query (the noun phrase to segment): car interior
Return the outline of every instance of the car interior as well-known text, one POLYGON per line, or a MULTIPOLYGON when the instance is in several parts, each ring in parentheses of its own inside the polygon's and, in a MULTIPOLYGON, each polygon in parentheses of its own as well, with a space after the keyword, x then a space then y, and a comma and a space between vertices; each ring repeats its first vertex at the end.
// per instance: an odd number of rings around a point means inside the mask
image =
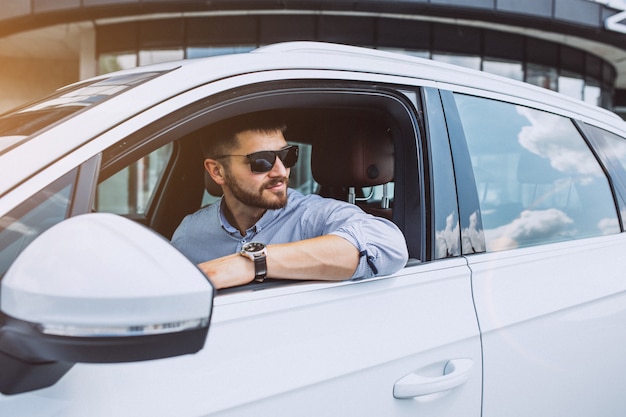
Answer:
MULTIPOLYGON (((297 168, 293 168, 290 186, 306 193, 314 192, 323 196, 343 200, 358 205, 366 211, 393 220, 394 149, 391 131, 381 113, 334 109, 330 111, 315 110, 314 123, 308 121, 309 116, 302 112, 288 112, 286 138, 288 142, 298 144, 302 150, 297 168)), ((184 216, 198 209, 204 204, 221 195, 221 187, 214 183, 203 167, 202 141, 209 140, 204 128, 177 141, 176 155, 172 159, 168 174, 163 180, 168 182, 148 224, 156 231, 169 238, 184 216)))
MULTIPOLYGON (((344 91, 318 92, 296 94, 291 90, 281 95, 274 93, 270 104, 258 105, 263 97, 240 99, 233 104, 215 109, 207 108, 197 111, 188 108, 173 127, 170 121, 162 121, 163 125, 151 126, 152 132, 139 132, 123 144, 104 153, 96 205, 98 211, 106 211, 105 182, 111 182, 113 177, 155 152, 161 152, 162 166, 153 185, 148 186, 149 198, 140 212, 119 213, 142 223, 169 239, 183 217, 216 200, 221 194, 221 188, 210 179, 203 167, 202 142, 210 139, 211 124, 226 118, 254 111, 277 113, 287 124, 286 138, 289 143, 300 145, 299 162, 291 169, 290 186, 306 194, 311 193, 347 201, 374 215, 384 217, 396 223, 407 236, 411 257, 419 258, 419 242, 414 233, 406 233, 409 223, 413 231, 419 231, 419 193, 411 193, 405 183, 407 179, 417 181, 415 121, 406 107, 406 97, 399 99, 397 93, 393 95, 372 94, 348 95, 344 91)), ((110 187, 117 191, 129 188, 128 201, 134 196, 132 174, 128 172, 129 185, 110 187)), ((123 205, 131 206, 126 200, 123 205)), ((146 176, 145 171, 138 176, 146 176)))

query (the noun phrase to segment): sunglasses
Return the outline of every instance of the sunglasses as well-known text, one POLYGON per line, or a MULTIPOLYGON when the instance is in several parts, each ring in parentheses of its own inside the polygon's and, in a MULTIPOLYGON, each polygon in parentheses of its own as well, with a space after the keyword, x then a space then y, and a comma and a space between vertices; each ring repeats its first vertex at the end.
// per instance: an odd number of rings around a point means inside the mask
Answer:
POLYGON ((298 159, 299 148, 295 144, 276 151, 262 151, 256 152, 246 155, 222 155, 214 157, 213 159, 217 159, 234 156, 239 156, 246 157, 250 163, 251 171, 254 173, 265 173, 270 171, 273 167, 277 156, 281 160, 285 168, 290 168, 294 166, 298 159))

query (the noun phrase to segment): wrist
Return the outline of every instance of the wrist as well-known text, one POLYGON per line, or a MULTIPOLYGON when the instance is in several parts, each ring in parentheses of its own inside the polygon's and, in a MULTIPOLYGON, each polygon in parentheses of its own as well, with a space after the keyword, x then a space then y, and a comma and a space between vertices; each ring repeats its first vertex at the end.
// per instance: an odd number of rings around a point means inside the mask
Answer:
POLYGON ((267 264, 266 259, 267 253, 267 249, 265 244, 258 242, 251 242, 244 245, 239 253, 253 262, 254 268, 254 272, 253 281, 262 282, 264 281, 267 275, 267 264))

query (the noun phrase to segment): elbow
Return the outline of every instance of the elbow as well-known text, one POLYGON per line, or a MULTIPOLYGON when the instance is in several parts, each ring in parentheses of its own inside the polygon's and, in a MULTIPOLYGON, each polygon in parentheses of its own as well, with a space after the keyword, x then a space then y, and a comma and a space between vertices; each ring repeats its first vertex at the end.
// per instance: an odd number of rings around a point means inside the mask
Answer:
POLYGON ((397 247, 388 248, 385 250, 371 251, 361 251, 362 260, 356 270, 353 278, 364 278, 389 275, 393 274, 402 269, 408 263, 408 251, 405 244, 397 247))
POLYGON ((389 275, 393 274, 404 268, 408 261, 408 253, 406 250, 396 254, 390 258, 388 262, 383 263, 383 266, 379 270, 376 276, 389 275))

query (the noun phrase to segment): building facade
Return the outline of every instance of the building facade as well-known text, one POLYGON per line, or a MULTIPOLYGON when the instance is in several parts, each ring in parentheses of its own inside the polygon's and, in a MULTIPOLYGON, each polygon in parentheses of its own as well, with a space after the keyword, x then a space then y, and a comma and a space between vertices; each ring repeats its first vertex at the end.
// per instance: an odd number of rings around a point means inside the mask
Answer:
POLYGON ((452 63, 498 74, 542 86, 615 111, 626 117, 626 11, 590 0, 229 0, 3 0, 0 17, 0 112, 51 92, 62 85, 114 70, 170 60, 246 51, 271 43, 293 40, 313 40, 363 46, 395 51, 452 63))

